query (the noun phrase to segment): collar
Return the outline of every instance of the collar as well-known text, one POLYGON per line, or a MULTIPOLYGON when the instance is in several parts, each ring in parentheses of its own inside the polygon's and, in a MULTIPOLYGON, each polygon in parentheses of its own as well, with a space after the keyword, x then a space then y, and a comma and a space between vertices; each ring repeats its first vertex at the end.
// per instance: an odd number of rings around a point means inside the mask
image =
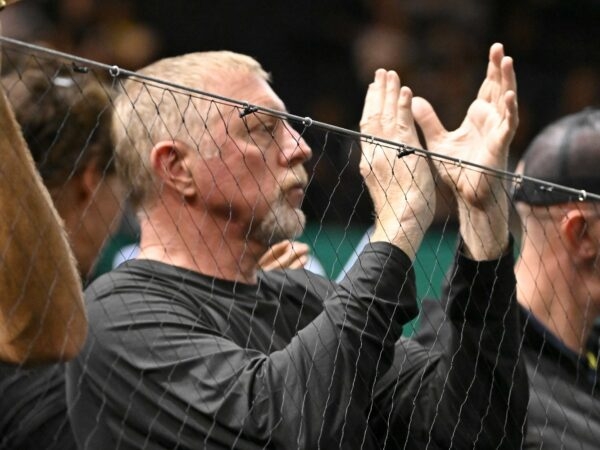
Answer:
POLYGON ((587 355, 581 355, 569 348, 553 333, 527 309, 521 306, 521 313, 525 345, 536 350, 541 357, 543 355, 551 359, 561 366, 585 376, 590 383, 595 384, 597 376, 597 362, 595 357, 592 353, 592 359, 587 355))

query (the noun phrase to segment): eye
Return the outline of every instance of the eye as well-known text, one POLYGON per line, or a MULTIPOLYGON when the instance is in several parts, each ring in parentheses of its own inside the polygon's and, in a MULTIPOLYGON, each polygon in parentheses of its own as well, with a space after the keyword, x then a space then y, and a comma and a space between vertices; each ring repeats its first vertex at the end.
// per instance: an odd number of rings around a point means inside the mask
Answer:
POLYGON ((272 136, 270 137, 274 137, 277 127, 277 122, 271 124, 265 125, 265 132, 269 133, 272 136))
POLYGON ((281 126, 278 119, 271 116, 256 113, 243 119, 245 130, 252 139, 263 139, 267 138, 271 139, 275 139, 276 134, 281 126))
POLYGON ((257 117, 258 121, 257 125, 260 130, 271 134, 275 132, 276 129, 279 121, 272 117, 268 116, 259 116, 257 117))
POLYGON ((249 130, 252 134, 257 133, 263 135, 267 135, 274 138, 278 128, 278 121, 270 121, 261 122, 257 124, 249 130))

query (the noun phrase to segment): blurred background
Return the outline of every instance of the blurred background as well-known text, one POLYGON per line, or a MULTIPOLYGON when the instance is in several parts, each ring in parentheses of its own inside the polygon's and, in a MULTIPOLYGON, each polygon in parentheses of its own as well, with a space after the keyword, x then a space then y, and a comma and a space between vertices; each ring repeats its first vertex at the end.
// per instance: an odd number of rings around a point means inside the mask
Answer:
MULTIPOLYGON (((507 53, 515 57, 519 88, 521 124, 511 152, 516 161, 532 136, 545 124, 559 116, 600 102, 600 0, 296 0, 292 2, 221 0, 23 0, 4 11, 2 18, 5 35, 30 42, 34 42, 84 57, 134 70, 160 57, 207 49, 229 49, 254 55, 273 75, 275 89, 285 101, 291 113, 355 130, 361 111, 363 95, 375 69, 381 67, 398 70, 404 82, 431 101, 448 127, 456 127, 483 78, 488 46, 495 41, 504 42, 507 53)), ((345 169, 343 180, 330 176, 331 170, 348 165, 348 155, 341 142, 337 152, 329 151, 314 174, 318 181, 307 199, 307 211, 311 217, 322 217, 327 204, 336 204, 335 211, 328 211, 328 221, 346 221, 348 208, 342 206, 356 197, 339 188, 334 198, 321 195, 342 181, 349 191, 357 190, 356 170, 345 169)), ((349 207, 356 212, 354 221, 369 221, 369 203, 364 200, 349 207)))
MULTIPOLYGON (((292 113, 346 128, 357 129, 364 93, 376 67, 396 69, 415 94, 429 98, 448 128, 458 127, 484 76, 488 49, 492 42, 503 42, 508 55, 514 56, 519 88, 520 127, 512 148, 513 165, 535 133, 555 118, 591 105, 600 105, 600 0, 296 0, 292 2, 179 0, 23 0, 1 13, 4 35, 131 70, 135 70, 160 57, 201 50, 228 49, 253 55, 273 74, 274 87, 292 113)), ((358 239, 371 221, 370 203, 363 190, 358 169, 359 152, 350 150, 351 145, 339 136, 325 146, 313 144, 314 157, 311 163, 314 176, 307 193, 305 209, 314 226, 306 240, 315 244, 324 225, 340 228, 345 237, 358 239)))

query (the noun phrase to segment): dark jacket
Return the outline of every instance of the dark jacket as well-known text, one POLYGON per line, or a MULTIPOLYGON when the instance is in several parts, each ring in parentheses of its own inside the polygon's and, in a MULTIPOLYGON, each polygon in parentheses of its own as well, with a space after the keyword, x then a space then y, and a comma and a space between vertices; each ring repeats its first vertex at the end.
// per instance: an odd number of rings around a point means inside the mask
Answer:
MULTIPOLYGON (((589 367, 587 360, 566 347, 558 338, 549 331, 529 312, 521 308, 520 321, 523 332, 522 354, 524 358, 529 380, 529 398, 527 418, 527 431, 522 445, 514 448, 537 449, 600 449, 600 399, 595 371, 589 367)), ((447 303, 445 298, 441 301, 427 300, 423 302, 421 316, 421 326, 415 338, 421 343, 443 348, 451 331, 451 325, 447 318, 447 303)))

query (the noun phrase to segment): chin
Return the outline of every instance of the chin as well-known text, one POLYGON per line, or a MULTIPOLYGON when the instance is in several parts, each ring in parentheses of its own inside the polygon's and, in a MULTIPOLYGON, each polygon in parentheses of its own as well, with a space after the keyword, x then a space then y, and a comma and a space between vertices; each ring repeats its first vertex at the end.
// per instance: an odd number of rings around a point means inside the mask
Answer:
POLYGON ((293 240, 297 238, 303 233, 306 221, 305 213, 299 209, 287 209, 285 212, 280 210, 272 211, 265 219, 255 231, 254 236, 259 240, 269 246, 287 239, 293 240))

